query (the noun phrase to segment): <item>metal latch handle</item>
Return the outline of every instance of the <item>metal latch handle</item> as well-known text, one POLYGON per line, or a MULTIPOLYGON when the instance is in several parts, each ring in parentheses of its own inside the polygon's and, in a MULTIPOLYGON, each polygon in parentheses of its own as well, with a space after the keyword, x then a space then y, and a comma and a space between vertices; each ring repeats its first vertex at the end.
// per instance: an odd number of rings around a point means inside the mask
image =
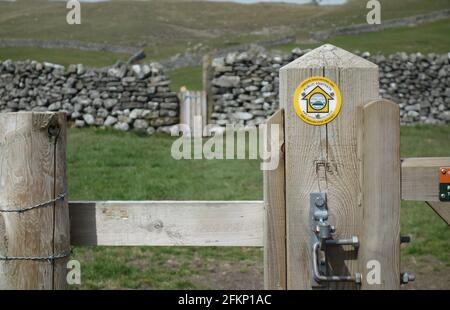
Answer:
POLYGON ((327 276, 320 274, 319 269, 318 255, 317 254, 320 248, 320 242, 316 242, 313 246, 313 274, 314 280, 320 283, 321 282, 354 282, 358 284, 362 282, 362 277, 361 273, 355 273, 355 277, 351 276, 338 276, 330 275, 332 276, 327 276))

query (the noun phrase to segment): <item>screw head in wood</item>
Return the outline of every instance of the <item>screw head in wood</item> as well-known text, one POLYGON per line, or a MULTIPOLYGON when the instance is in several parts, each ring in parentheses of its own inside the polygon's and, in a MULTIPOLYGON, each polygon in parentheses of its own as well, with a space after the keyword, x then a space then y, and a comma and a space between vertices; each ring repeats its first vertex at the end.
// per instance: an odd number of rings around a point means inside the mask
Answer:
POLYGON ((325 201, 324 198, 321 197, 317 197, 315 201, 315 205, 318 207, 323 207, 325 205, 325 201))

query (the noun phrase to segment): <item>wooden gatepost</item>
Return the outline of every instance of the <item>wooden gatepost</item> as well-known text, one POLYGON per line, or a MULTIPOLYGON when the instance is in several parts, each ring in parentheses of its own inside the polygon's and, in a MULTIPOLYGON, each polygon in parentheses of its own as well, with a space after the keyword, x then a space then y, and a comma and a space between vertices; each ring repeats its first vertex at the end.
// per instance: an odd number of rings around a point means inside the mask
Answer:
POLYGON ((327 43, 283 67, 280 71, 280 111, 269 120, 268 124, 281 124, 284 129, 284 141, 280 149, 282 161, 277 170, 265 172, 265 192, 266 218, 265 241, 265 288, 270 289, 398 289, 400 285, 400 169, 400 129, 399 108, 395 103, 379 98, 378 67, 369 61, 327 43))
POLYGON ((67 273, 66 265, 70 255, 69 226, 69 215, 66 178, 66 113, 59 113, 19 112, 21 113, 0 113, 0 289, 63 289, 67 287, 66 277, 67 273))

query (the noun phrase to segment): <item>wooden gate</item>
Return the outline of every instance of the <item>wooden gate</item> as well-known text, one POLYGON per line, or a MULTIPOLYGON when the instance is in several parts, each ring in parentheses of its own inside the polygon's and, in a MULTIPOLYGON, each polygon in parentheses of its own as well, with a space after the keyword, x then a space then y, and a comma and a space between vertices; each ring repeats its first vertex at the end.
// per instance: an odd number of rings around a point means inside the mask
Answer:
MULTIPOLYGON (((69 245, 146 246, 174 245, 183 246, 264 246, 265 288, 270 289, 398 289, 401 281, 406 282, 412 278, 400 271, 400 199, 425 201, 449 224, 450 218, 450 178, 450 158, 421 158, 399 159, 399 109, 395 103, 378 98, 378 69, 376 65, 334 46, 325 45, 284 66, 280 72, 280 95, 281 109, 268 120, 268 133, 271 125, 281 126, 278 137, 268 134, 265 140, 272 154, 277 151, 280 165, 264 174, 264 201, 91 201, 67 202, 67 191, 65 146, 66 119, 64 113, 40 113, 36 112, 0 114, 0 271, 0 289, 60 289, 66 287, 66 263, 70 255, 69 245), (330 123, 312 126, 298 117, 295 104, 297 89, 312 77, 325 78, 338 88, 342 97, 342 109, 330 123)), ((204 92, 185 91, 181 93, 181 122, 194 128, 206 126, 206 102, 204 92), (195 121, 196 115, 202 117, 199 127, 195 121)), ((321 111, 328 108, 321 103, 318 99, 321 111)), ((298 92, 302 99, 309 94, 298 92)), ((193 132, 201 137, 202 130, 193 132)), ((325 94, 331 98, 337 95, 325 94)))
POLYGON ((203 91, 190 91, 186 89, 181 89, 179 94, 180 100, 180 124, 188 125, 191 130, 191 136, 195 137, 195 138, 203 136, 203 130, 207 123, 207 106, 206 93, 203 91))
MULTIPOLYGON (((398 289, 401 282, 412 280, 412 275, 400 272, 400 199, 427 201, 448 222, 450 217, 448 201, 439 203, 439 189, 438 172, 441 166, 450 166, 450 158, 438 158, 400 161, 400 126, 399 107, 393 102, 379 98, 378 67, 371 62, 331 45, 323 45, 280 69, 280 104, 282 109, 270 118, 267 124, 276 124, 282 127, 280 158, 282 162, 276 170, 265 172, 265 288, 270 289, 398 289), (328 98, 338 98, 338 90, 342 99, 342 107, 335 119, 325 124, 311 125, 320 121, 306 119, 307 110, 299 104, 310 99, 309 94, 297 91, 310 80, 313 86, 320 87, 320 81, 328 81, 337 87, 329 95, 321 88, 317 97, 325 99, 316 103, 325 111, 328 98)), ((310 113, 320 119, 322 110, 316 113, 312 107, 310 113)))

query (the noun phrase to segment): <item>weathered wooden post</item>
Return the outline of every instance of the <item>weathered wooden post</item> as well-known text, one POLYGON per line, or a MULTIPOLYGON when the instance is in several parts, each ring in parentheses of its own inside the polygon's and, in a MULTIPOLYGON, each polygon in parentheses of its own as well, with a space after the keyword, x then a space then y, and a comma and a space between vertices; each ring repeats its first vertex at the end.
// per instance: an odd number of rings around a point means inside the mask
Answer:
POLYGON ((323 45, 280 69, 280 105, 284 112, 285 169, 265 172, 266 190, 277 194, 265 194, 267 228, 265 238, 266 268, 265 285, 267 289, 302 289, 321 288, 352 289, 398 289, 400 284, 399 258, 400 238, 399 234, 400 188, 399 126, 399 110, 396 104, 379 98, 378 67, 371 62, 331 45, 323 45), (285 171, 285 189, 277 179, 285 171), (276 262, 278 268, 267 268, 267 262, 276 262), (280 198, 278 193, 284 193, 284 197, 280 198), (276 183, 278 188, 270 187, 276 183))
POLYGON ((265 208, 264 233, 264 279, 265 287, 269 289, 286 290, 286 232, 285 171, 284 143, 273 143, 271 133, 270 135, 271 126, 279 126, 279 140, 284 142, 284 123, 283 110, 279 110, 267 120, 266 138, 265 142, 269 147, 272 156, 278 151, 278 166, 276 169, 264 171, 264 196, 265 208), (278 150, 274 147, 280 148, 278 150))
POLYGON ((0 289, 66 289, 67 260, 70 254, 69 227, 69 218, 66 177, 66 113, 46 113, 25 112, 21 113, 0 113, 0 289))

